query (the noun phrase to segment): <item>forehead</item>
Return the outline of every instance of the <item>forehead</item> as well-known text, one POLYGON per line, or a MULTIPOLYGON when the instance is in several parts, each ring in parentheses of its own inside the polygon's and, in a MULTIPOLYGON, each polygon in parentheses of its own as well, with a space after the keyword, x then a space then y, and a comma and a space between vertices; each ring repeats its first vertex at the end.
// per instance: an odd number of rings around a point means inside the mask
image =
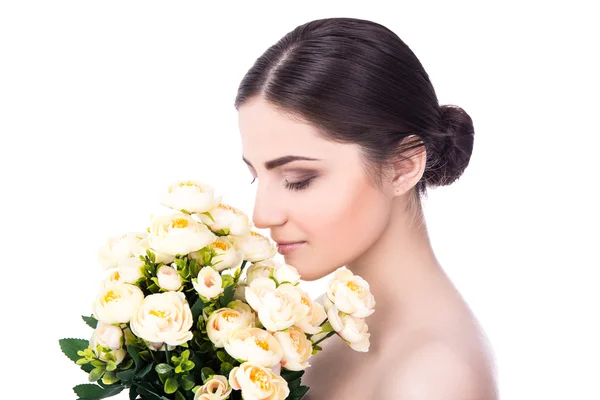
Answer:
POLYGON ((260 162, 287 155, 300 155, 323 159, 339 150, 343 145, 329 140, 321 136, 316 128, 305 122, 282 113, 270 104, 262 99, 256 99, 239 107, 238 116, 239 127, 241 135, 243 152, 244 156, 252 162, 260 162))

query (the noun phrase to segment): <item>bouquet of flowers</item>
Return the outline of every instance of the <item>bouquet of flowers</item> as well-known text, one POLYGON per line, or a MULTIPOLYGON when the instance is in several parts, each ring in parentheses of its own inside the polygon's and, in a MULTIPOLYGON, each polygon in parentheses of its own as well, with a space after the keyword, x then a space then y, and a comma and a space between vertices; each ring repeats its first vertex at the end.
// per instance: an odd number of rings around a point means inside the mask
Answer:
POLYGON ((75 386, 74 390, 81 400, 101 399, 115 395, 128 388, 130 399, 197 400, 254 399, 301 399, 309 389, 300 382, 311 356, 323 349, 318 344, 336 333, 356 351, 368 352, 369 336, 365 318, 373 313, 375 304, 368 283, 345 268, 335 271, 322 304, 314 301, 299 287, 300 277, 295 268, 275 259, 276 249, 268 238, 252 230, 253 225, 242 211, 220 201, 211 186, 193 181, 181 181, 170 185, 162 203, 170 209, 168 215, 154 216, 147 231, 109 238, 99 251, 99 261, 106 274, 92 308, 92 315, 81 317, 94 330, 89 341, 81 339, 63 339, 59 341, 62 352, 89 374, 89 383, 75 386))

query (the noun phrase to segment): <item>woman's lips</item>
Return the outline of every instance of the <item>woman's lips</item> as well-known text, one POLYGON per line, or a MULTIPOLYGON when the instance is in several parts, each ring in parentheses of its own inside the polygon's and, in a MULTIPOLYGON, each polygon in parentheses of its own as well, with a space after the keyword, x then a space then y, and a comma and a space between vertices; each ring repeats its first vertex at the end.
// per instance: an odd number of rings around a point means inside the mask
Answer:
POLYGON ((285 255, 289 254, 293 252, 304 245, 306 243, 304 242, 296 242, 292 243, 277 243, 277 249, 280 254, 285 255))

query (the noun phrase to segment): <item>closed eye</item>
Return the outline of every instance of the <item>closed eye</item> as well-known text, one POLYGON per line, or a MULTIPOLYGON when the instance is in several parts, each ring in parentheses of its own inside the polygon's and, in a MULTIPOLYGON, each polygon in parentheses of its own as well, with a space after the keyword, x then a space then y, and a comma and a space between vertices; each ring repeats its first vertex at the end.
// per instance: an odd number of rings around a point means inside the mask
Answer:
POLYGON ((305 189, 309 186, 310 182, 316 177, 311 177, 311 178, 298 182, 290 182, 286 181, 285 184, 286 189, 297 191, 305 189))

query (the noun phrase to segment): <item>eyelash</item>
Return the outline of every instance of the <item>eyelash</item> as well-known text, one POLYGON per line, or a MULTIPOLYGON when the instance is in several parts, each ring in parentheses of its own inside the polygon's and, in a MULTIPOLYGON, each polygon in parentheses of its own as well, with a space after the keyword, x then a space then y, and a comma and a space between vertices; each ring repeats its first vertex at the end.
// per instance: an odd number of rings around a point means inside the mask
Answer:
MULTIPOLYGON (((312 180, 314 179, 314 177, 300 182, 287 182, 286 180, 285 185, 286 189, 290 190, 299 191, 307 188, 312 180)), ((251 184, 253 184, 256 179, 256 177, 252 180, 251 184)))

